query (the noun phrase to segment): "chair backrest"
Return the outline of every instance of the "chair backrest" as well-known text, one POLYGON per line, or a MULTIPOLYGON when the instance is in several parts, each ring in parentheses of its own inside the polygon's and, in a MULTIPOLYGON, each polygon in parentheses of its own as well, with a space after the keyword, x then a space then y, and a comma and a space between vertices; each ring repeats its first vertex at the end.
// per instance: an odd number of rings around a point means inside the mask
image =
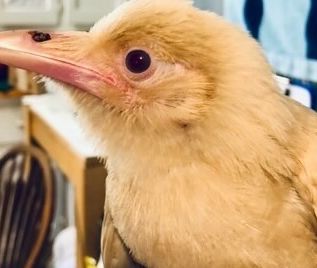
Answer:
POLYGON ((44 152, 34 146, 20 145, 8 151, 0 160, 0 268, 30 268, 35 267, 44 243, 47 239, 48 234, 53 212, 53 197, 54 193, 53 188, 52 171, 49 164, 49 161, 44 152))

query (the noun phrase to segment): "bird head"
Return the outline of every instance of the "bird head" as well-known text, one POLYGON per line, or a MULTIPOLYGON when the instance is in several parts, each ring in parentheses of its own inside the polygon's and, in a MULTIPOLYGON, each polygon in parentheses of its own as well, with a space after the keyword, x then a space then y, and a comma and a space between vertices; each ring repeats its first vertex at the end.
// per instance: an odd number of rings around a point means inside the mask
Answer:
POLYGON ((48 85, 63 89, 70 95, 78 110, 79 115, 90 127, 97 137, 117 137, 117 144, 121 143, 125 133, 132 132, 140 137, 157 134, 161 137, 167 135, 175 137, 185 135, 191 129, 202 126, 207 120, 222 122, 226 120, 224 109, 232 114, 236 114, 235 108, 243 110, 254 101, 251 106, 257 108, 258 99, 270 92, 273 84, 271 72, 257 44, 248 35, 215 14, 195 8, 190 1, 183 0, 132 0, 125 3, 113 12, 96 23, 89 32, 56 32, 18 31, 4 32, 0 34, 0 62, 37 72, 45 76, 48 85))

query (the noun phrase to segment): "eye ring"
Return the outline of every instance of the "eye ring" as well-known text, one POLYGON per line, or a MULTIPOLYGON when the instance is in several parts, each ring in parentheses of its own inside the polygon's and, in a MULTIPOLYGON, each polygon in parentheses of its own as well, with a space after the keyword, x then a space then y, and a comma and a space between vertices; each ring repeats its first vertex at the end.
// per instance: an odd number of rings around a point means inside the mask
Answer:
POLYGON ((140 49, 133 49, 128 52, 125 57, 125 65, 126 67, 131 73, 136 74, 141 74, 145 72, 149 69, 150 69, 152 62, 151 55, 150 57, 149 53, 144 50, 140 49))

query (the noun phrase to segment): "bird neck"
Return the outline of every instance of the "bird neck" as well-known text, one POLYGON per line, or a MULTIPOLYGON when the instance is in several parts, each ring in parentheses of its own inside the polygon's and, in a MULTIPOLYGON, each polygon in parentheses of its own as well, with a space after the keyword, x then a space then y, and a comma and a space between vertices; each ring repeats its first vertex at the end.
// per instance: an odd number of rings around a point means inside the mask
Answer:
POLYGON ((108 139, 107 147, 108 163, 109 168, 124 180, 146 180, 158 183, 163 176, 170 177, 173 171, 193 167, 197 169, 207 165, 212 172, 233 181, 237 177, 252 170, 257 170, 262 173, 264 168, 270 170, 276 166, 276 173, 285 173, 290 166, 297 165, 291 155, 298 154, 304 148, 295 148, 293 144, 288 143, 288 135, 301 135, 299 125, 296 129, 293 124, 296 115, 289 112, 283 103, 285 99, 278 96, 271 96, 270 100, 262 105, 262 109, 255 110, 255 105, 243 108, 235 103, 230 107, 215 107, 217 112, 211 111, 209 116, 197 124, 190 125, 184 129, 170 129, 166 131, 141 131, 132 135, 123 131, 121 135, 116 135, 115 139, 108 139), (273 152, 280 152, 274 155, 273 152))

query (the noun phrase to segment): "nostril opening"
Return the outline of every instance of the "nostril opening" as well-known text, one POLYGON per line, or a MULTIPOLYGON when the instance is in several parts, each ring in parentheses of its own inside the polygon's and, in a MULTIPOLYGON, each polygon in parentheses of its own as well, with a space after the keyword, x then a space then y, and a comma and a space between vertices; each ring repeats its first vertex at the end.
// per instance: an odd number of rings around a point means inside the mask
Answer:
POLYGON ((32 39, 36 42, 44 42, 52 39, 51 38, 51 37, 49 33, 46 33, 38 31, 30 31, 29 33, 32 37, 32 39))

